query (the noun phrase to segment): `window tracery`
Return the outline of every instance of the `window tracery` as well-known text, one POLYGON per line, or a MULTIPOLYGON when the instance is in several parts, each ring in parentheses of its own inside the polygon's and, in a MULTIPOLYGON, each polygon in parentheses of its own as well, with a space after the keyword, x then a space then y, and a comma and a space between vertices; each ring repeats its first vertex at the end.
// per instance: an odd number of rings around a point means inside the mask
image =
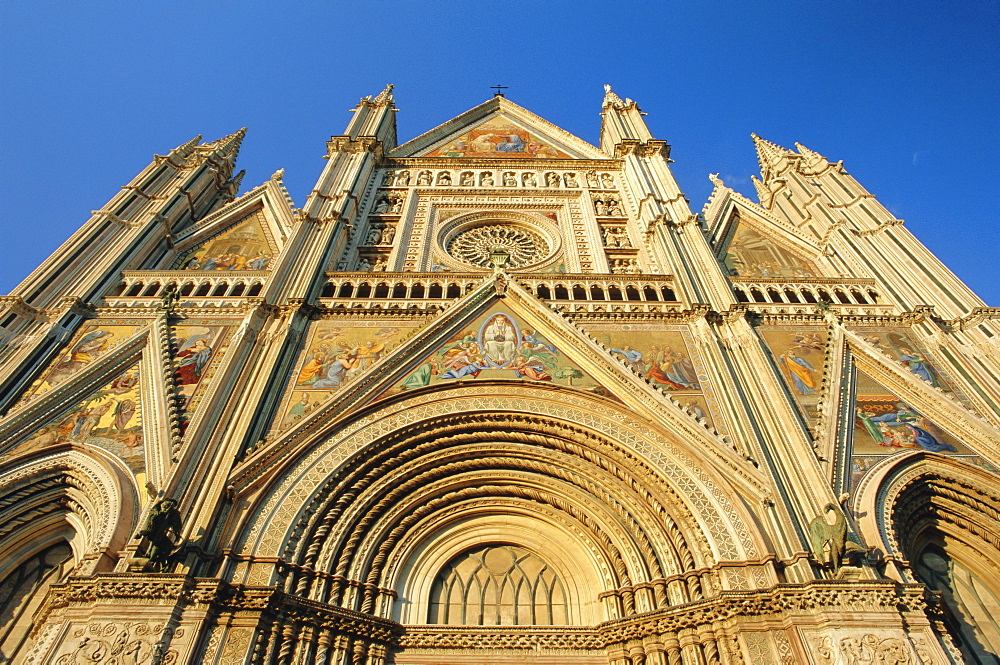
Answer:
POLYGON ((492 544, 478 547, 460 554, 444 567, 438 575, 431 590, 428 621, 432 624, 493 626, 508 625, 568 625, 564 584, 551 568, 539 557, 527 550, 516 546, 492 544))

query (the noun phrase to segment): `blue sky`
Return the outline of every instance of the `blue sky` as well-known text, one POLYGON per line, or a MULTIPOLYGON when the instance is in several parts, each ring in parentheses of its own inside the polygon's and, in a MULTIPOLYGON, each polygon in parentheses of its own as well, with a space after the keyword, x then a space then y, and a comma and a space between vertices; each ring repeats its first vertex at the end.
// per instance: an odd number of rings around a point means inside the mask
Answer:
POLYGON ((209 140, 249 126, 238 166, 246 169, 245 189, 259 183, 280 167, 296 204, 301 205, 322 167, 326 139, 342 132, 358 99, 394 82, 402 142, 489 98, 494 84, 508 85, 507 97, 590 142, 597 143, 604 82, 639 102, 654 135, 672 144, 673 169, 694 210, 699 211, 711 188, 706 174, 718 171, 730 186, 757 200, 748 177, 758 171, 750 132, 789 147, 796 141, 839 161, 990 305, 1000 305, 997 146, 998 135, 1000 3, 767 2, 412 2, 55 2, 1 3, 0 83, 3 87, 0 132, 0 201, 8 251, 0 267, 0 292, 6 293, 152 159, 199 133, 209 140))

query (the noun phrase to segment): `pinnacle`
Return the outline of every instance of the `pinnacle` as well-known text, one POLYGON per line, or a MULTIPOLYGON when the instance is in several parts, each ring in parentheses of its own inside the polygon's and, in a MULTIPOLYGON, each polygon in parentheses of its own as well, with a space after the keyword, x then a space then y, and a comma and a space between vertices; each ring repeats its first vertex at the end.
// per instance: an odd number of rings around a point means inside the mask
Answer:
POLYGON ((392 92, 394 88, 394 84, 387 84, 386 88, 381 91, 374 99, 371 103, 376 106, 381 105, 392 105, 394 101, 392 92))
POLYGON ((612 89, 610 84, 604 84, 605 94, 602 107, 612 106, 617 109, 623 108, 626 104, 612 89))
POLYGON ((762 138, 753 132, 751 135, 757 152, 759 164, 761 169, 762 175, 766 176, 773 162, 785 155, 792 154, 792 151, 762 138))
POLYGON ((248 129, 244 127, 234 133, 216 140, 205 145, 218 149, 226 158, 236 159, 242 142, 248 129))
POLYGON ((177 151, 183 154, 188 152, 194 148, 199 144, 203 137, 201 134, 199 134, 189 141, 181 145, 176 148, 177 151))
POLYGON ((818 157, 824 160, 823 156, 816 152, 811 150, 805 146, 800 143, 796 142, 794 145, 800 154, 807 157, 818 157))

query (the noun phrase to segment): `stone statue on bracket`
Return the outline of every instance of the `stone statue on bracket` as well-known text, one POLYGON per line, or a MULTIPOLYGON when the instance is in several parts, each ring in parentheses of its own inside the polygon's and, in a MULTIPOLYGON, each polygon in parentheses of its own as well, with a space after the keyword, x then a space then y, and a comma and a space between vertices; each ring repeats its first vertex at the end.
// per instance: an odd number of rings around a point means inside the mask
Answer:
POLYGON ((834 503, 829 503, 825 506, 823 514, 813 519, 809 525, 811 549, 814 557, 822 566, 830 568, 836 573, 840 571, 845 555, 852 559, 868 551, 856 543, 847 540, 847 522, 844 514, 834 503))
POLYGON ((181 521, 176 500, 167 498, 159 501, 150 511, 142 528, 137 535, 147 540, 145 569, 154 572, 165 572, 169 567, 176 547, 174 538, 179 538, 181 530, 181 521))

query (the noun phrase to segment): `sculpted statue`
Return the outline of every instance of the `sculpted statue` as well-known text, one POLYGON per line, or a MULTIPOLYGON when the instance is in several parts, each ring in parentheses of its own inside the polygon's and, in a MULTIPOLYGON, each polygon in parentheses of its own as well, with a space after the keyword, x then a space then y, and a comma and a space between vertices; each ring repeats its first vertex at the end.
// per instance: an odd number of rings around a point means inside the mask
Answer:
POLYGON ((480 186, 487 186, 492 187, 494 184, 494 177, 492 172, 487 171, 480 174, 480 186))
POLYGON ((601 177, 601 181, 605 189, 614 189, 615 187, 613 178, 610 174, 606 173, 602 173, 600 177, 601 177))
POLYGON ((461 172, 459 186, 472 186, 474 183, 474 175, 471 171, 461 172))
POLYGON ((373 212, 376 214, 381 214, 389 211, 390 203, 387 197, 381 197, 376 204, 373 212))
POLYGON ((452 184, 452 180, 451 175, 449 171, 442 171, 438 174, 437 181, 438 185, 446 186, 450 186, 452 184))
POLYGON ((535 174, 531 172, 527 172, 522 175, 522 186, 527 187, 537 187, 537 182, 535 174))
POLYGON ((387 187, 391 185, 394 181, 395 174, 392 170, 388 170, 383 174, 382 186, 387 187))
POLYGON ((516 187, 517 183, 516 174, 513 172, 504 172, 502 177, 503 179, 503 186, 510 187, 516 187))
POLYGON ((383 245, 390 245, 394 238, 395 232, 395 228, 392 226, 387 226, 382 230, 381 243, 383 245))
POLYGON ((161 307, 166 310, 171 310, 176 303, 181 299, 175 283, 169 283, 167 286, 161 296, 161 307))
POLYGON ((825 567, 830 567, 836 572, 841 568, 844 555, 852 556, 867 551, 862 547, 855 543, 847 541, 847 522, 843 513, 835 504, 829 503, 824 507, 824 514, 813 519, 809 525, 812 552, 815 559, 825 567))
POLYGON ((569 172, 564 174, 565 187, 570 188, 574 188, 579 186, 578 182, 576 178, 576 173, 569 172))
POLYGON ((410 170, 401 170, 396 176, 395 184, 398 186, 408 186, 410 181, 410 170))
POLYGON ((372 266, 370 262, 367 257, 362 257, 358 263, 358 270, 361 271, 367 272, 372 270, 372 266))
POLYGON ((591 170, 586 173, 586 178, 588 187, 595 188, 599 187, 600 185, 597 175, 595 171, 591 170))
POLYGON ((366 245, 377 245, 381 243, 383 235, 381 229, 375 227, 370 229, 366 240, 366 245))
POLYGON ((613 216, 621 216, 622 212, 618 201, 610 199, 607 206, 607 214, 613 216))
POLYGON ((553 172, 548 172, 545 176, 546 186, 549 187, 556 188, 560 187, 560 177, 557 173, 553 172))
POLYGON ((160 501, 152 508, 141 531, 137 534, 148 540, 148 546, 146 554, 148 561, 147 568, 156 572, 163 572, 169 567, 170 561, 175 549, 174 538, 179 536, 181 529, 181 522, 176 500, 167 498, 160 501))
POLYGON ((424 170, 419 173, 417 181, 417 185, 431 185, 432 181, 432 176, 430 170, 424 170))
POLYGON ((395 214, 401 213, 403 205, 403 197, 399 195, 395 195, 391 200, 390 213, 395 214))
POLYGON ((595 211, 597 215, 604 216, 608 214, 608 207, 606 203, 602 200, 594 200, 595 211))

